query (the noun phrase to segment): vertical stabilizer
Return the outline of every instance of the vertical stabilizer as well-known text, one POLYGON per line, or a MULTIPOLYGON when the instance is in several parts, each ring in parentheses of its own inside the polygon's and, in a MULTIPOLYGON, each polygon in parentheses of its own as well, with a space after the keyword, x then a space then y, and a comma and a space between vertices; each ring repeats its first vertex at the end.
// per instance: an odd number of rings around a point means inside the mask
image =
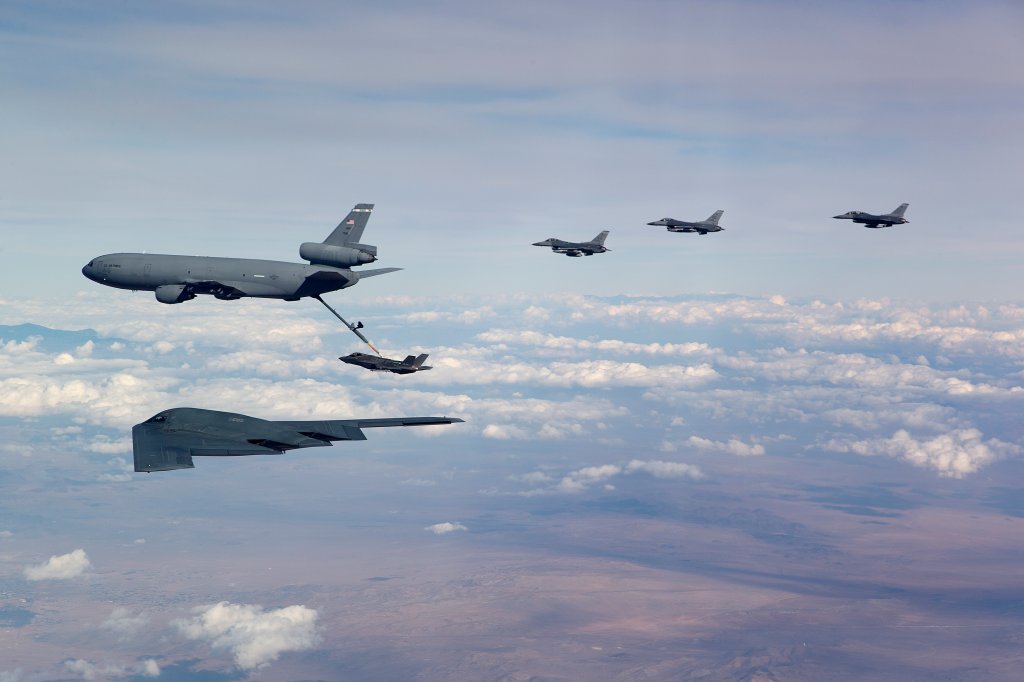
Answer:
POLYGON ((348 215, 339 224, 331 234, 324 240, 324 244, 340 246, 358 245, 375 204, 362 203, 355 205, 348 215))
POLYGON ((902 218, 909 205, 908 203, 903 203, 890 214, 891 216, 902 218))
POLYGON ((429 354, 420 354, 412 361, 412 365, 417 368, 421 367, 427 358, 429 354))
POLYGON ((714 225, 718 225, 719 221, 722 216, 724 212, 723 210, 717 210, 705 221, 714 225))
POLYGON ((603 245, 609 233, 608 229, 599 233, 592 241, 592 242, 596 244, 603 245))

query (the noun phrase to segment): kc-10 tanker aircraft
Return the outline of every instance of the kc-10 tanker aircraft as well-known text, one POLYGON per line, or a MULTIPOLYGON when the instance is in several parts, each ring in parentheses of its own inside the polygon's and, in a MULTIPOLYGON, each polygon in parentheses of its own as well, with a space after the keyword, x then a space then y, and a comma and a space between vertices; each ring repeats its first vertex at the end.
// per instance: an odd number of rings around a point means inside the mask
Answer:
POLYGON ((353 286, 362 278, 393 272, 402 268, 384 268, 354 271, 353 267, 377 261, 377 246, 359 243, 374 205, 359 203, 322 243, 306 242, 300 245, 299 254, 308 264, 254 259, 134 253, 115 253, 96 257, 81 269, 87 278, 104 285, 123 289, 153 291, 159 303, 174 304, 190 300, 203 293, 222 300, 231 300, 247 297, 280 299, 294 301, 304 297, 317 298, 334 313, 339 315, 319 297, 323 294, 353 286))

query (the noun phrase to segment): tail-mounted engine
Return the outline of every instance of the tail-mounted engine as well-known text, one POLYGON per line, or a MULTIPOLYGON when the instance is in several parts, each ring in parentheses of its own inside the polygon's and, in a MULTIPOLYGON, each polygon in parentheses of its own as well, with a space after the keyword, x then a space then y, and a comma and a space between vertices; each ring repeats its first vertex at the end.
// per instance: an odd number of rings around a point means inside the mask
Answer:
POLYGON ((339 246, 320 243, 307 242, 300 245, 300 257, 315 265, 323 265, 344 268, 370 263, 376 261, 376 246, 357 244, 349 246, 339 246))

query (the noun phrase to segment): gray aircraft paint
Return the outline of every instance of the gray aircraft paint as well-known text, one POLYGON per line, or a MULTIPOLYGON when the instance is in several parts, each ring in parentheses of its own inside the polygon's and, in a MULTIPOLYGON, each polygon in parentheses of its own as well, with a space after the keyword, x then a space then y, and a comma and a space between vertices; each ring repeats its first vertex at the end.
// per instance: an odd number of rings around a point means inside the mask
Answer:
POLYGON ((309 264, 255 259, 133 253, 108 254, 94 258, 82 270, 84 276, 99 283, 119 289, 154 291, 159 302, 171 304, 182 302, 203 294, 226 300, 248 297, 293 300, 308 296, 312 297, 353 286, 362 278, 393 272, 400 268, 388 268, 354 271, 350 267, 375 262, 377 247, 359 243, 374 204, 358 204, 322 243, 307 242, 300 245, 300 254, 309 264))
POLYGON ((459 423, 463 419, 443 417, 410 417, 366 419, 301 421, 269 421, 241 414, 185 407, 165 410, 132 428, 134 467, 135 472, 150 472, 194 468, 192 456, 223 456, 276 455, 292 449, 328 446, 337 441, 367 440, 362 428, 433 425, 459 423))
POLYGON ((898 224, 905 224, 910 222, 903 216, 910 204, 904 203, 888 214, 874 214, 858 211, 850 211, 846 213, 834 216, 833 219, 849 219, 856 223, 863 224, 868 228, 878 228, 887 227, 898 224))
POLYGON ((358 366, 374 371, 386 371, 398 374, 408 374, 431 369, 433 367, 423 365, 429 354, 421 354, 417 356, 409 355, 403 360, 380 357, 358 352, 345 356, 338 357, 342 362, 358 366))
POLYGON ((601 232, 592 240, 585 242, 571 242, 552 237, 532 244, 535 246, 550 247, 553 252, 571 257, 590 256, 611 251, 603 245, 610 231, 606 230, 601 232))
POLYGON ((718 224, 721 217, 725 212, 722 210, 716 210, 708 219, 701 221, 683 221, 671 218, 665 218, 647 223, 650 226, 664 226, 669 232, 686 233, 697 233, 703 236, 709 233, 724 231, 724 228, 718 224))

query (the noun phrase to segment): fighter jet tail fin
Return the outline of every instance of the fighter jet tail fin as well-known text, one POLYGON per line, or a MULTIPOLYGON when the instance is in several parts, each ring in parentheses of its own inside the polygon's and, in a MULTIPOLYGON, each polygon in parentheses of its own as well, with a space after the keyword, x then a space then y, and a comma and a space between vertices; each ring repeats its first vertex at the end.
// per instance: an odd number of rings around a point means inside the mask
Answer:
POLYGON ((376 248, 358 244, 375 204, 362 203, 356 205, 323 242, 324 244, 336 246, 350 246, 354 248, 365 247, 360 250, 368 251, 371 247, 375 253, 376 248))
POLYGON ((596 244, 603 245, 606 239, 609 234, 609 230, 603 230, 591 241, 596 244))
POLYGON ((717 225, 724 212, 723 210, 717 210, 708 218, 706 222, 713 223, 711 224, 717 225))
POLYGON ((427 358, 429 354, 421 354, 413 358, 410 355, 409 357, 412 361, 412 366, 417 368, 421 367, 427 358))
POLYGON ((417 357, 409 354, 402 362, 403 365, 413 366, 417 357))
POLYGON ((908 203, 903 203, 898 207, 890 214, 893 216, 902 218, 909 205, 908 203))

